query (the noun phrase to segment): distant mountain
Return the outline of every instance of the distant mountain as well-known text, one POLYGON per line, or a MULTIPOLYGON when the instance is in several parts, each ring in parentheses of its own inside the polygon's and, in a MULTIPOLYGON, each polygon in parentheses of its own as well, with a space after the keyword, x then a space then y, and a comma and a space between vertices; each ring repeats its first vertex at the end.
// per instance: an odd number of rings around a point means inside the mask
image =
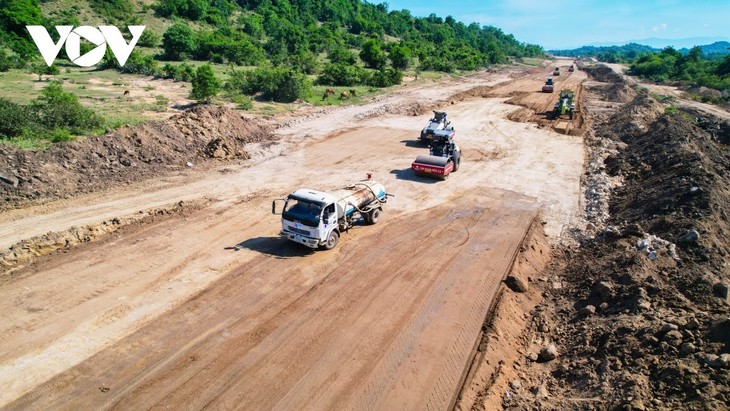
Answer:
POLYGON ((659 49, 644 45, 633 43, 620 46, 585 46, 570 50, 549 50, 548 52, 554 55, 570 57, 597 57, 604 61, 613 62, 620 62, 629 61, 637 57, 642 54, 659 51, 659 49))
MULTIPOLYGON (((661 51, 664 48, 653 47, 635 43, 631 43, 619 46, 595 46, 591 45, 569 50, 549 50, 548 52, 554 55, 570 57, 595 57, 603 61, 612 62, 629 62, 640 55, 646 53, 661 51)), ((702 51, 704 59, 722 59, 725 55, 730 54, 730 42, 724 41, 721 41, 699 46, 702 51)), ((677 51, 686 54, 689 52, 690 48, 682 48, 677 51)))
POLYGON ((698 45, 705 45, 717 42, 730 41, 730 37, 714 36, 716 37, 698 37, 678 39, 669 39, 651 38, 640 40, 634 40, 623 42, 615 42, 593 43, 587 45, 590 46, 599 47, 618 46, 622 46, 630 43, 634 43, 648 46, 659 49, 662 49, 668 46, 672 46, 676 49, 686 48, 688 49, 698 45))
MULTIPOLYGON (((715 56, 721 57, 730 54, 730 42, 724 41, 719 41, 714 43, 700 46, 704 56, 707 58, 711 58, 715 56)), ((683 48, 678 51, 684 53, 688 53, 690 48, 683 48)))

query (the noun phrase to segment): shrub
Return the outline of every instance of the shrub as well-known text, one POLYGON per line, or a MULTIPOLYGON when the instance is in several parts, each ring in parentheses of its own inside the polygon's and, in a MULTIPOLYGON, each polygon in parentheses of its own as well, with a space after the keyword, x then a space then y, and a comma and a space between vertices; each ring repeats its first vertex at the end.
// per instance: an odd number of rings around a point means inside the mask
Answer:
POLYGON ((0 97, 0 117, 3 121, 0 121, 0 138, 6 138, 15 137, 21 135, 24 129, 28 127, 32 122, 32 116, 30 111, 26 106, 22 106, 0 97))
POLYGON ((399 70, 393 69, 382 69, 377 72, 373 73, 367 81, 367 85, 375 87, 387 87, 398 84, 401 84, 403 75, 399 70))
POLYGON ((76 95, 64 91, 60 82, 54 81, 42 90, 40 96, 32 103, 31 107, 35 114, 36 120, 42 127, 51 130, 58 128, 67 128, 74 132, 81 133, 89 131, 95 128, 101 127, 103 121, 93 110, 84 107, 80 104, 76 95))
POLYGON ((181 60, 183 56, 191 52, 195 49, 194 34, 191 28, 184 24, 176 23, 169 27, 163 35, 162 44, 164 52, 164 57, 171 60, 181 60))
POLYGON ((207 64, 199 67, 192 81, 192 90, 190 94, 190 98, 200 101, 208 101, 213 97, 217 95, 220 90, 220 81, 216 78, 211 66, 207 64))
POLYGON ((161 38, 159 35, 148 29, 145 29, 139 40, 137 44, 142 47, 148 47, 153 48, 159 46, 161 42, 161 38))
POLYGON ((339 86, 352 86, 362 84, 364 84, 367 77, 367 72, 363 68, 355 66, 338 63, 326 65, 322 73, 316 80, 317 84, 339 86))
POLYGON ((280 102, 292 102, 296 100, 305 98, 311 90, 311 82, 307 79, 306 75, 290 67, 261 67, 250 71, 235 71, 231 72, 229 80, 226 85, 226 90, 230 93, 236 92, 251 95, 261 93, 262 98, 280 102))

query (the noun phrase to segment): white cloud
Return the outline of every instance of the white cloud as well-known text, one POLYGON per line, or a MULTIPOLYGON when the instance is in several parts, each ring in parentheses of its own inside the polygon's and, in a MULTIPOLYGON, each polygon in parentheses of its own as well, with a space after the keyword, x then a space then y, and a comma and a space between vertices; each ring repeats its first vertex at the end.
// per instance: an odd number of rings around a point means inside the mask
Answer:
POLYGON ((652 31, 655 32, 662 31, 666 31, 668 27, 669 26, 665 23, 660 24, 660 25, 652 27, 652 31))

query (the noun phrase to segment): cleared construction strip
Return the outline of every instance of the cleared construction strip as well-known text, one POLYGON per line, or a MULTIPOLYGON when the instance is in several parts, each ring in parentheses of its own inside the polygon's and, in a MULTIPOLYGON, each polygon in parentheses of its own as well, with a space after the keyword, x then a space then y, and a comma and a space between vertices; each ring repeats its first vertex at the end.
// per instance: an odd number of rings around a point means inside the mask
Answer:
POLYGON ((531 201, 510 192, 469 194, 441 206, 388 221, 379 230, 345 242, 337 252, 282 258, 281 248, 297 247, 273 238, 261 247, 262 256, 231 272, 204 292, 87 360, 39 386, 9 405, 8 409, 86 409, 170 407, 176 409, 226 408, 251 409, 446 409, 454 403, 490 305, 537 212, 531 201))

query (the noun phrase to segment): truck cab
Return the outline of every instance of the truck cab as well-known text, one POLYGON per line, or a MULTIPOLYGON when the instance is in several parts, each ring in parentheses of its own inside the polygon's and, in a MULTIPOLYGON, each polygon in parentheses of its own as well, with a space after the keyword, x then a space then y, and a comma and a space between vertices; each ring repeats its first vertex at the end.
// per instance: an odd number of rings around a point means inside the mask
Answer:
MULTIPOLYGON (((335 197, 326 193, 309 189, 299 189, 285 198, 282 213, 282 236, 292 241, 314 248, 324 245, 327 249, 327 243, 333 231, 337 231, 339 216, 335 197)), ((339 237, 339 231, 335 234, 339 237)))

